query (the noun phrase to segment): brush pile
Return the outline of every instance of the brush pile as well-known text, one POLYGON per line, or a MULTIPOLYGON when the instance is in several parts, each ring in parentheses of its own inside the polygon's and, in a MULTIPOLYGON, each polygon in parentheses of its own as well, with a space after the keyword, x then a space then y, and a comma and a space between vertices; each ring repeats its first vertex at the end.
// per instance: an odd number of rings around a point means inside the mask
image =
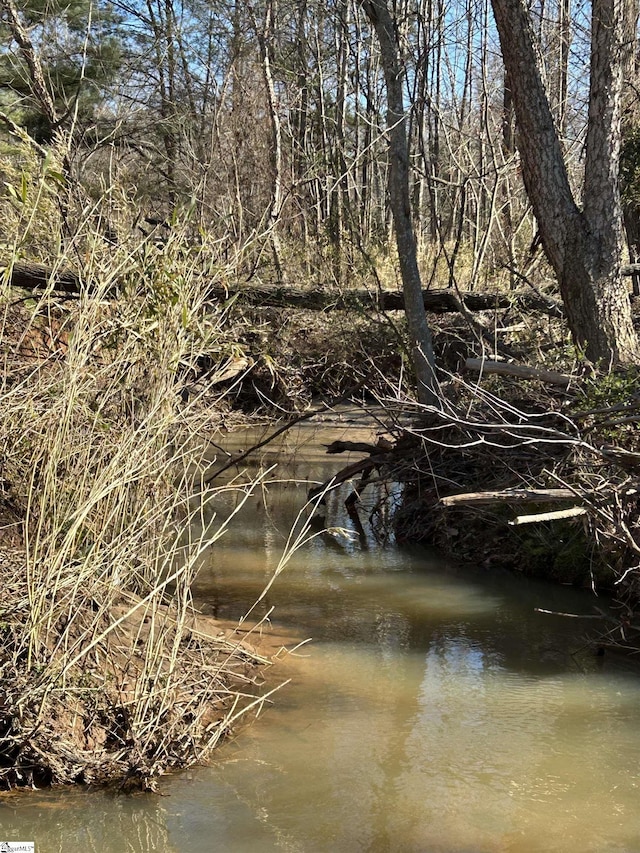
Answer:
MULTIPOLYGON (((605 643, 640 649, 640 617, 635 617, 640 601, 640 401, 637 370, 630 368, 602 376, 575 376, 563 385, 555 375, 553 386, 536 378, 542 371, 503 364, 501 374, 484 375, 475 382, 468 373, 452 374, 443 389, 442 408, 429 408, 398 398, 382 400, 386 415, 397 414, 387 427, 394 442, 383 439, 366 450, 368 458, 350 466, 334 478, 335 482, 360 474, 354 493, 359 495, 369 483, 394 482, 402 484, 393 514, 374 512, 371 521, 391 518, 396 541, 432 543, 454 558, 486 566, 502 566, 559 582, 613 592, 620 606, 619 618, 609 625, 605 643)), ((328 453, 340 451, 332 445, 328 453)))

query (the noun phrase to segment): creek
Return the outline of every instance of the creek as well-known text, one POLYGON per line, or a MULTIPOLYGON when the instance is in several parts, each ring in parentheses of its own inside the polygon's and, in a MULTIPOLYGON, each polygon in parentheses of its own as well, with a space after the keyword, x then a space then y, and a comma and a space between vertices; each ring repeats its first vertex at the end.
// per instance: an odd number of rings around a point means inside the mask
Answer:
MULTIPOLYGON (((331 532, 320 533, 296 552, 252 614, 269 616, 275 624, 312 640, 282 665, 282 680, 291 678, 257 719, 217 751, 210 766, 164 778, 158 795, 114 796, 96 792, 36 792, 0 800, 0 837, 4 840, 35 840, 37 853, 88 853, 175 851, 179 853, 240 853, 358 851, 446 853, 640 851, 640 670, 633 662, 613 656, 597 657, 584 644, 594 622, 539 614, 536 609, 587 614, 602 603, 590 593, 560 587, 479 566, 459 567, 427 549, 377 542, 371 533, 358 537, 344 508, 348 486, 329 495, 322 511, 331 532)), ((336 439, 368 440, 372 429, 335 419, 320 426, 302 425, 246 465, 242 482, 275 464, 206 556, 193 593, 218 617, 238 619, 258 599, 283 554, 289 530, 306 498, 309 482, 323 481, 357 457, 326 457, 323 446, 336 439)), ((242 492, 229 489, 214 499, 215 512, 222 518, 239 502, 242 492)), ((255 434, 233 436, 232 452, 257 439, 255 434)), ((364 522, 372 507, 370 495, 360 511, 364 522)))

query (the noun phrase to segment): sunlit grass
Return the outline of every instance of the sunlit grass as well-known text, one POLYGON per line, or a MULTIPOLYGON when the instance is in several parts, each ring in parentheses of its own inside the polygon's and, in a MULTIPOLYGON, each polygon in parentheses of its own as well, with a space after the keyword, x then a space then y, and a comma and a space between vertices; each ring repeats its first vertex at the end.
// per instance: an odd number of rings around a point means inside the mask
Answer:
MULTIPOLYGON (((187 252, 179 221, 161 247, 140 239, 108 252, 93 229, 96 218, 93 202, 77 216, 77 230, 56 259, 57 267, 79 269, 82 285, 76 299, 61 301, 53 290, 25 295, 4 284, 0 313, 4 375, 0 391, 0 564, 4 593, 0 609, 0 785, 117 780, 120 784, 149 787, 164 769, 200 760, 247 707, 259 706, 252 668, 258 656, 198 621, 189 590, 202 553, 224 530, 227 520, 215 518, 193 538, 193 514, 202 519, 200 493, 206 464, 201 447, 216 425, 223 392, 184 394, 205 355, 209 364, 226 366, 240 351, 226 322, 225 308, 206 305, 203 268, 210 282, 216 274, 205 240, 187 252), (78 263, 77 247, 96 247, 78 263)), ((20 199, 11 198, 14 231, 1 262, 8 270, 30 242, 18 229, 32 223, 51 176, 41 174, 41 192, 29 185, 20 199)))

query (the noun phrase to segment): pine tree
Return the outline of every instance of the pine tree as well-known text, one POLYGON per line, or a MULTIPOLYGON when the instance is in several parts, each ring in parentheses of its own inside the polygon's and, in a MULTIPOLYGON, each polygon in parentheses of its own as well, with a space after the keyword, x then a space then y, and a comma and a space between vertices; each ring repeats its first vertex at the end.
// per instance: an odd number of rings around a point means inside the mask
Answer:
POLYGON ((96 5, 92 0, 32 0, 14 5, 10 0, 2 0, 0 7, 3 13, 0 28, 0 102, 4 110, 38 142, 49 143, 57 129, 74 125, 84 131, 93 124, 107 87, 117 74, 122 60, 123 44, 119 28, 122 21, 107 4, 96 5), (34 79, 33 61, 40 68, 46 92, 42 92, 34 79))

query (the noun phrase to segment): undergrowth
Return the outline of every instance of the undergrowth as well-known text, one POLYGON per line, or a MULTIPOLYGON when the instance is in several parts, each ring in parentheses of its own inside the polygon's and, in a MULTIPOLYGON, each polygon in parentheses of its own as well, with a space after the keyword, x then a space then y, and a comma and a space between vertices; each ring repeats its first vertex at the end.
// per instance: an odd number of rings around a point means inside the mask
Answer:
MULTIPOLYGON (((224 306, 207 304, 201 283, 203 267, 210 278, 224 273, 211 265, 206 238, 186 253, 178 220, 162 247, 141 239, 110 249, 95 231, 96 205, 75 212, 76 230, 70 236, 49 197, 50 171, 44 164, 38 180, 27 179, 3 200, 13 229, 3 247, 4 283, 0 290, 0 332, 3 372, 0 390, 0 566, 3 594, 0 604, 0 787, 78 782, 113 782, 124 787, 151 788, 164 769, 199 761, 233 725, 242 712, 264 702, 255 686, 257 655, 198 616, 189 592, 200 554, 224 531, 225 519, 214 521, 194 538, 192 521, 214 490, 203 487, 203 445, 220 422, 226 392, 215 385, 187 394, 205 358, 212 374, 226 370, 241 354, 224 306), (26 294, 9 287, 11 267, 43 247, 29 237, 39 211, 58 229, 56 266, 80 268, 82 285, 76 298, 61 300, 52 289, 26 294)), ((247 497, 254 484, 239 487, 247 497)))

